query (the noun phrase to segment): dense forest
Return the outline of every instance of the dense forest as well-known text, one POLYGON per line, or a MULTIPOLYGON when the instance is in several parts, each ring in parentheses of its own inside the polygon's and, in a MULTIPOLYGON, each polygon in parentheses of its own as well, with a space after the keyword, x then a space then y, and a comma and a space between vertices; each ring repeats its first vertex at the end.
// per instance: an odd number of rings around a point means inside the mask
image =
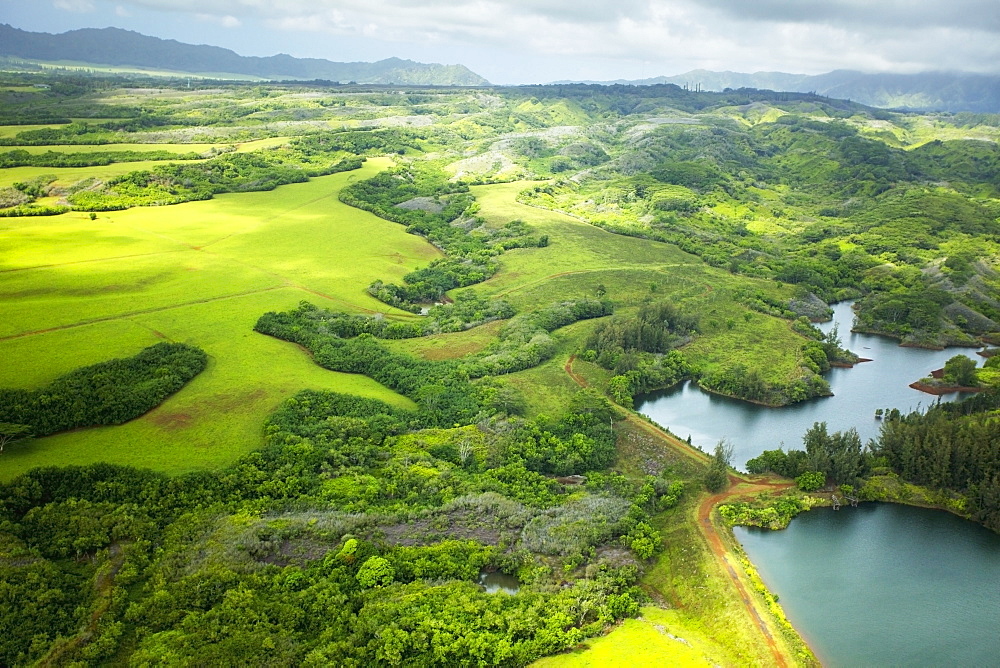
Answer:
POLYGON ((539 656, 572 646, 619 618, 634 614, 644 595, 634 587, 643 561, 654 555, 662 540, 649 523, 649 513, 676 504, 684 484, 664 476, 634 482, 618 474, 600 473, 615 457, 608 402, 592 391, 581 391, 561 417, 529 420, 497 414, 481 427, 414 431, 415 426, 439 420, 425 409, 413 415, 377 401, 329 393, 301 392, 268 420, 266 447, 225 470, 175 477, 113 465, 38 469, 1 487, 4 599, 18 604, 3 606, 1 660, 8 665, 45 661, 117 661, 215 664, 238 660, 254 665, 310 665, 417 662, 435 666, 471 663, 522 665, 539 656), (483 569, 515 573, 526 588, 517 597, 485 594, 475 583, 483 569), (587 472, 587 484, 575 490, 541 474, 587 472))

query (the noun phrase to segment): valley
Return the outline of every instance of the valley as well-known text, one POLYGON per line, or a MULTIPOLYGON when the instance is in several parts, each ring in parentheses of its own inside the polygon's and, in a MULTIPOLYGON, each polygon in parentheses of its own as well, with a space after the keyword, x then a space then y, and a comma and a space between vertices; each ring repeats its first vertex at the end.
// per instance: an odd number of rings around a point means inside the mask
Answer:
POLYGON ((730 525, 785 520, 848 490, 866 501, 907 501, 911 482, 935 503, 997 531, 1000 521, 994 362, 970 374, 985 390, 972 400, 911 415, 896 411, 869 443, 840 426, 752 452, 657 427, 635 412, 636 398, 686 382, 762 411, 794 410, 831 394, 830 369, 858 361, 849 331, 818 327, 836 302, 855 300, 858 329, 913 346, 987 348, 1000 343, 1000 117, 892 112, 806 93, 758 91, 696 92, 672 86, 445 87, 202 82, 5 73, 0 93, 0 233, 0 424, 12 434, 0 457, 0 576, 13 608, 0 614, 0 664, 211 665, 606 665, 610 654, 641 647, 636 665, 818 665, 817 659, 736 547, 730 525), (110 394, 101 363, 129 358, 160 342, 189 345, 205 354, 206 365, 149 411, 124 422, 92 422, 29 439, 10 428, 27 425, 26 396, 79 369, 89 378, 85 404, 110 394), (518 593, 486 593, 477 582, 491 572, 517 578, 518 593))

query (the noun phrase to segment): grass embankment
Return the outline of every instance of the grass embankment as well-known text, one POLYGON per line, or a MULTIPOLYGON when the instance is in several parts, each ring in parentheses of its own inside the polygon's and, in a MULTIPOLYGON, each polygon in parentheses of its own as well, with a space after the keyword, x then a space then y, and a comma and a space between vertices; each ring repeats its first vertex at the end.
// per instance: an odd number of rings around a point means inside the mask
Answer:
MULTIPOLYGON (((725 501, 789 487, 788 481, 729 475, 730 487, 712 496, 702 490, 702 475, 710 457, 632 413, 622 412, 626 418, 616 425, 618 454, 616 469, 632 477, 667 471, 686 481, 689 491, 679 506, 659 514, 654 520, 666 546, 644 578, 642 584, 655 603, 671 611, 672 630, 664 633, 667 639, 675 640, 677 635, 712 639, 711 651, 691 644, 702 656, 680 651, 662 638, 655 638, 649 655, 644 654, 648 640, 642 637, 645 630, 624 626, 611 632, 607 638, 624 657, 639 652, 642 666, 684 661, 689 665, 720 665, 719 656, 727 657, 722 665, 816 665, 815 657, 785 617, 784 613, 736 542, 730 529, 715 517, 715 508, 725 501), (637 649, 630 643, 641 643, 637 649)), ((604 646, 590 643, 579 651, 556 658, 551 665, 605 665, 604 646)), ((596 366, 570 359, 563 370, 576 385, 587 386, 595 376, 596 366)))
POLYGON ((0 324, 0 354, 7 362, 0 373, 4 386, 36 387, 79 366, 131 354, 158 340, 182 341, 202 347, 210 356, 209 368, 193 383, 148 414, 125 425, 79 431, 37 440, 5 454, 0 479, 8 479, 34 466, 112 461, 174 472, 221 466, 260 446, 262 421, 283 399, 304 388, 328 389, 380 398, 405 407, 410 402, 367 378, 329 372, 316 366, 302 350, 252 332, 254 321, 266 310, 287 310, 303 299, 333 308, 364 312, 393 311, 363 291, 375 277, 395 279, 438 256, 435 249, 397 225, 341 204, 336 195, 349 180, 372 175, 385 164, 374 160, 360 172, 334 175, 264 193, 222 196, 209 201, 101 214, 95 222, 79 212, 53 217, 3 220, 4 251, 0 265, 0 306, 7 317, 0 324))

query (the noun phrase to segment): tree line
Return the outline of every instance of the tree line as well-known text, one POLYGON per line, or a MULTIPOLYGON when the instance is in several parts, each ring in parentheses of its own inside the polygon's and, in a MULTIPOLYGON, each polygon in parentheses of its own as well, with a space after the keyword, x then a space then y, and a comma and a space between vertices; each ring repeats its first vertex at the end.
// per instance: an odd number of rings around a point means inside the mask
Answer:
POLYGON ((830 483, 850 486, 862 499, 875 500, 879 499, 876 487, 866 484, 871 477, 891 472, 905 480, 935 490, 958 495, 965 499, 965 509, 972 519, 1000 533, 1000 424, 994 412, 1000 407, 1000 394, 992 389, 960 402, 937 404, 923 412, 904 414, 894 409, 885 415, 878 437, 864 445, 854 428, 841 432, 828 433, 826 423, 816 423, 803 436, 804 450, 768 450, 747 462, 747 471, 756 474, 770 472, 799 480, 801 488, 810 491, 830 483))

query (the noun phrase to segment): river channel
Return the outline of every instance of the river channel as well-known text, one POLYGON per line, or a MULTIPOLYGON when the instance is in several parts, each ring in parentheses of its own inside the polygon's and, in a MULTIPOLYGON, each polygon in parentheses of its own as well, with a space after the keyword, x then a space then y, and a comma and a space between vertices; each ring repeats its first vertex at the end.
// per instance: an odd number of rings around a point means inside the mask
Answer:
MULTIPOLYGON (((835 368, 825 374, 834 396, 811 400, 787 407, 769 408, 704 392, 689 381, 669 390, 648 394, 637 399, 638 410, 683 439, 690 436, 693 444, 710 453, 722 438, 734 446, 733 465, 742 469, 747 461, 767 449, 802 449, 802 435, 816 422, 826 422, 830 432, 856 428, 864 443, 877 436, 881 422, 874 417, 876 409, 896 408, 904 412, 925 408, 939 398, 910 388, 909 384, 944 366, 945 361, 956 354, 965 354, 980 363, 982 359, 970 348, 950 348, 940 351, 902 347, 894 340, 885 337, 852 333, 853 315, 850 302, 835 304, 833 320, 818 325, 825 333, 836 325, 844 347, 871 361, 860 363, 849 369, 835 368)), ((955 400, 959 394, 942 396, 941 401, 955 400)))

